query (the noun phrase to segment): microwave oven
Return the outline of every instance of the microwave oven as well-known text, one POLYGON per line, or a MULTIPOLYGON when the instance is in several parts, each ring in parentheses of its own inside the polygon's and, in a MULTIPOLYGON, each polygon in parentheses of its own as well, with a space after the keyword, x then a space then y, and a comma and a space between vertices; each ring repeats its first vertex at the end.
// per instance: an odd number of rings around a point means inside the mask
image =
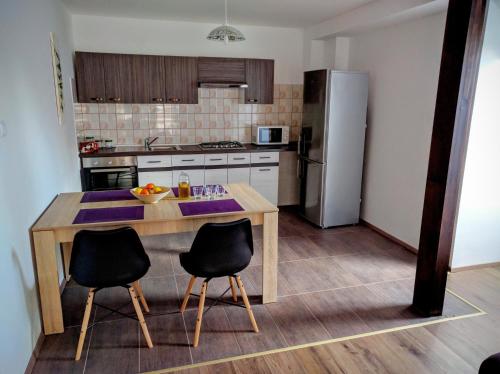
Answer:
POLYGON ((263 126, 257 125, 252 127, 252 143, 258 145, 280 145, 289 143, 289 126, 263 126))

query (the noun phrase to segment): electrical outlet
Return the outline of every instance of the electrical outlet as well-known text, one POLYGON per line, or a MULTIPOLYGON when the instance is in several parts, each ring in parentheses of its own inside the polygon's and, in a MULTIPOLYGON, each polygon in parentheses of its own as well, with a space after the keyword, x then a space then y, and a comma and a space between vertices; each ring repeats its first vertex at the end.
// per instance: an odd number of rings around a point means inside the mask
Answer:
POLYGON ((0 138, 5 137, 6 137, 7 133, 7 128, 6 123, 2 120, 0 120, 0 138))

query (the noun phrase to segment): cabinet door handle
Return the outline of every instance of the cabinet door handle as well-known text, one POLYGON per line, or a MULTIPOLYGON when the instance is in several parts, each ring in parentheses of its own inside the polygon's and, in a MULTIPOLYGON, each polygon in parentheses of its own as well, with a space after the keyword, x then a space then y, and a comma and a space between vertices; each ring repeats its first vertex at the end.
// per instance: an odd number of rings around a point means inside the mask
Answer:
POLYGON ((155 102, 163 102, 163 98, 152 98, 152 101, 155 102))
POLYGON ((243 157, 237 157, 233 158, 233 160, 245 160, 245 158, 243 157))
POLYGON ((113 98, 109 98, 110 101, 116 102, 120 102, 121 100, 121 98, 119 97, 115 97, 113 98))
POLYGON ((264 171, 271 171, 271 169, 267 168, 265 169, 260 169, 258 170, 263 172, 264 171))
POLYGON ((93 97, 89 98, 90 101, 94 101, 98 102, 99 100, 99 98, 97 97, 93 97))
POLYGON ((183 159, 180 161, 185 162, 193 162, 196 160, 192 159, 183 159))
POLYGON ((272 157, 268 156, 259 156, 259 159, 269 159, 272 157))
POLYGON ((152 164, 157 163, 161 163, 161 160, 150 160, 152 161, 147 161, 147 163, 152 164))
POLYGON ((209 161, 221 161, 224 159, 220 158, 215 158, 217 159, 209 159, 209 161))
POLYGON ((251 98, 247 100, 249 101, 247 102, 256 103, 258 102, 258 99, 251 98))

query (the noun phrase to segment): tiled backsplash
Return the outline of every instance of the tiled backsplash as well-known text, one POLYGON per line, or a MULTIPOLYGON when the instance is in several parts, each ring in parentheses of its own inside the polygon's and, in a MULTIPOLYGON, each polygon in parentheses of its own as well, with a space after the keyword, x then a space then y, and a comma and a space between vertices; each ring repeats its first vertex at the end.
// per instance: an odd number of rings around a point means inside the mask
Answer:
POLYGON ((142 145, 146 136, 159 136, 158 144, 191 144, 210 141, 235 140, 246 142, 251 142, 251 126, 255 124, 280 125, 290 125, 290 140, 297 140, 302 120, 302 99, 303 85, 280 84, 274 86, 274 104, 240 104, 241 89, 235 88, 224 89, 220 88, 199 88, 198 104, 86 104, 80 103, 74 104, 77 136, 92 136, 103 139, 112 139, 118 145, 142 145))

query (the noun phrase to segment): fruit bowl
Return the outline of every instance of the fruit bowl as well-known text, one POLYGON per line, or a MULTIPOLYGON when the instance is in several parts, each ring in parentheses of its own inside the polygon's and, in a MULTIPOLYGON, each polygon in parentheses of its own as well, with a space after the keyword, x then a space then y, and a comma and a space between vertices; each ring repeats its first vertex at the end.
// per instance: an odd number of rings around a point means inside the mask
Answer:
POLYGON ((141 201, 146 204, 152 204, 156 203, 165 197, 170 193, 171 193, 171 189, 169 187, 159 186, 154 186, 158 189, 162 190, 157 192, 147 194, 143 194, 137 193, 135 188, 130 190, 130 193, 135 197, 141 201))

